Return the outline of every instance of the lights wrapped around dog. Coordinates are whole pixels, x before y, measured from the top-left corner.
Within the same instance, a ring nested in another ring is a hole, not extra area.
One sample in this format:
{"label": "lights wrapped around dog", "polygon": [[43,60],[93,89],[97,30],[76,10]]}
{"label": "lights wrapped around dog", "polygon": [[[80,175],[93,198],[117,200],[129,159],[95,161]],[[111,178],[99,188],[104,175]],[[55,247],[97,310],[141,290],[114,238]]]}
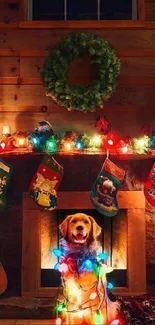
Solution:
{"label": "lights wrapped around dog", "polygon": [[[106,280],[106,274],[113,271],[113,268],[108,266],[103,263],[104,259],[107,260],[108,256],[106,253],[100,253],[95,257],[88,254],[88,251],[85,256],[74,253],[74,254],[63,251],[60,249],[56,248],[52,251],[59,259],[59,263],[55,264],[55,269],[61,272],[63,288],[64,290],[64,301],[60,303],[56,306],[56,315],[57,313],[56,325],[61,325],[62,323],[63,317],[69,313],[73,313],[78,318],[82,318],[84,313],[84,312],[88,311],[88,313],[92,312],[93,307],[94,321],[94,325],[104,325],[104,317],[102,313],[98,307],[98,303],[96,303],[96,298],[100,306],[102,303],[103,295],[100,289],[101,283],[105,284]],[[97,280],[94,286],[86,289],[78,284],[78,278],[83,272],[94,272],[95,275],[97,275]],[[82,295],[86,295],[87,292],[88,298],[81,306]],[[115,320],[108,325],[119,325],[119,320]],[[113,289],[113,284],[109,283],[107,285],[107,289]]]}

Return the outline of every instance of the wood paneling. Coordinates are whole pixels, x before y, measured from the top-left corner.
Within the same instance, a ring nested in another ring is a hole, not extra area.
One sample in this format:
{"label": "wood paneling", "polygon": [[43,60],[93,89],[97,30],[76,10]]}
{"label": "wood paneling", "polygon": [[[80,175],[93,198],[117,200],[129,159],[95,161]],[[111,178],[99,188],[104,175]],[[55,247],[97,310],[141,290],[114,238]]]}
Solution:
{"label": "wood paneling", "polygon": [[145,21],[145,0],[138,0],[138,19],[141,21]]}
{"label": "wood paneling", "polygon": [[146,4],[145,2],[146,12],[146,20],[149,21],[155,21],[155,1],[153,0],[145,0]]}
{"label": "wood paneling", "polygon": [[20,72],[20,59],[17,57],[0,57],[0,78],[3,77],[15,77],[19,76]]}
{"label": "wood paneling", "polygon": [[[18,77],[22,78],[21,83],[25,83],[34,84],[41,83],[40,75],[46,60],[45,56],[32,56],[30,51],[30,57],[21,57],[20,59],[21,54],[17,52],[17,58],[13,51],[13,58],[9,53],[5,56],[5,52],[0,52],[0,77]],[[120,84],[155,84],[155,56],[150,57],[134,57],[130,56],[128,57],[120,57],[121,61],[121,71]],[[78,69],[78,65],[74,67],[76,68],[72,70],[73,79],[80,78],[82,83],[85,78],[85,74],[82,74],[82,71]],[[9,84],[9,81],[0,79],[0,84],[5,83]],[[16,79],[12,80],[12,82],[17,83]]]}
{"label": "wood paneling", "polygon": [[[15,106],[15,104],[18,106],[23,106],[21,105],[28,106],[33,105],[37,106],[48,105],[46,106],[52,105],[52,111],[58,109],[58,105],[55,104],[50,98],[46,96],[45,90],[42,85],[37,85],[33,84],[27,85],[12,85],[8,84],[4,85],[0,84],[0,95],[1,93],[0,101],[0,105],[9,106]],[[129,86],[118,86],[115,92],[106,104],[106,107],[116,106],[125,107],[125,106],[130,107],[144,106],[153,107],[154,103],[154,86],[144,85],[143,86],[139,85]],[[61,109],[64,110],[64,108]]]}
{"label": "wood paneling", "polygon": [[23,129],[31,132],[37,125],[39,121],[44,120],[48,120],[52,125],[55,132],[64,132],[70,130],[78,131],[81,135],[85,132],[90,135],[96,134],[95,121],[96,117],[101,114],[105,114],[110,120],[115,132],[117,132],[118,136],[121,135],[137,136],[142,125],[146,123],[150,123],[154,127],[154,123],[152,118],[153,112],[151,112],[154,106],[147,106],[137,107],[133,106],[129,107],[117,105],[113,106],[105,106],[104,110],[97,109],[95,113],[82,114],[79,112],[72,112],[68,113],[66,109],[57,105],[51,100],[49,106],[47,103],[48,113],[42,113],[41,101],[37,107],[35,103],[33,107],[30,103],[26,107],[24,104],[19,105],[13,99],[10,104],[8,99],[7,105],[0,105],[1,112],[0,113],[0,133],[3,125],[10,125],[12,132]]}
{"label": "wood paneling", "polygon": [[[4,28],[4,30],[0,30],[0,38],[1,40],[0,45],[0,49],[13,50],[21,50],[19,51],[28,50],[47,50],[52,47],[56,46],[57,42],[64,36],[71,32],[76,31],[76,30],[59,29],[38,29],[40,30],[34,29],[30,30],[30,29],[25,30],[23,29],[16,29],[12,30],[8,29],[7,32]],[[104,29],[98,30],[90,29],[88,32],[97,34],[101,36],[109,41],[110,45],[116,49],[116,51],[125,50],[155,50],[155,41],[154,43],[155,35],[155,30],[142,30],[144,29],[136,30],[118,30],[112,31]],[[79,32],[81,30],[77,30]]]}
{"label": "wood paneling", "polygon": [[[95,120],[97,115],[106,114],[111,122],[116,132],[126,135],[137,135],[142,125],[149,122],[154,128],[153,121],[153,116],[155,80],[155,41],[155,30],[129,30],[117,29],[114,31],[103,29],[98,30],[90,29],[89,32],[94,32],[108,40],[111,46],[115,48],[117,54],[121,60],[121,74],[116,91],[112,96],[105,104],[104,110],[97,109],[94,113],[81,114],[80,112],[72,112],[68,113],[65,108],[59,106],[47,97],[40,76],[45,61],[48,54],[48,49],[55,46],[62,37],[75,30],[70,30],[62,29],[8,29],[0,30],[0,130],[4,124],[10,125],[13,131],[21,129],[30,131],[34,129],[39,121],[45,119],[51,122],[56,131],[63,131],[71,129],[81,133],[85,132],[89,134],[95,133]],[[84,80],[83,73],[76,68],[72,73],[73,78],[77,79],[77,75],[80,81]],[[77,29],[78,33],[81,30]]]}
{"label": "wood paneling", "polygon": [[5,23],[7,25],[11,25],[13,23],[18,22],[19,18],[19,2],[18,0],[14,1],[5,0],[1,0],[0,3],[0,21],[1,23]]}

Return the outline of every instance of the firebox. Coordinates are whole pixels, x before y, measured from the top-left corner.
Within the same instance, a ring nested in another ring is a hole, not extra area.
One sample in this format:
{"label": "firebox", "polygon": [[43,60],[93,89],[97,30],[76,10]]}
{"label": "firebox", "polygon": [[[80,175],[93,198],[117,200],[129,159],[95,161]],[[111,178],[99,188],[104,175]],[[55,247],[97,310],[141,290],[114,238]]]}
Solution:
{"label": "firebox", "polygon": [[60,235],[58,228],[59,223],[68,215],[78,212],[82,212],[94,217],[97,222],[102,228],[102,234],[99,239],[103,251],[108,254],[108,259],[106,263],[114,268],[114,271],[108,275],[108,281],[112,282],[115,288],[114,291],[116,294],[127,295],[138,295],[146,293],[146,281],[145,234],[145,199],[142,191],[120,191],[117,196],[120,209],[118,215],[112,218],[101,215],[93,208],[89,198],[89,192],[76,192],[61,192],[59,193],[57,210],[49,212],[41,209],[33,202],[28,193],[24,193],[23,200],[23,238],[22,261],[22,294],[27,296],[44,297],[55,296],[60,289],[61,283],[59,272],[54,269],[54,265],[58,262],[57,258],[52,254],[52,249],[58,247],[59,243]]}

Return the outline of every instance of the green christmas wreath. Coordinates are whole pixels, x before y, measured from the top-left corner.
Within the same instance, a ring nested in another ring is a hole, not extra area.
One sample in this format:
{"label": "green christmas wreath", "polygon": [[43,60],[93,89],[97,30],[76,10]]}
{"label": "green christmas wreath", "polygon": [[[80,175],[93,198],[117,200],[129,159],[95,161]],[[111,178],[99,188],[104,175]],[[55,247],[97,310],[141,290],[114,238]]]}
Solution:
{"label": "green christmas wreath", "polygon": [[[103,107],[105,100],[107,100],[115,89],[116,83],[116,78],[120,72],[120,60],[116,57],[115,52],[104,39],[96,35],[87,33],[72,33],[59,42],[56,48],[51,51],[45,63],[44,69],[42,73],[45,88],[48,96],[52,97],[59,105],[64,106],[69,110],[74,110],[86,112],[89,111],[94,111],[94,108],[98,106]],[[83,57],[87,57],[89,56],[91,60],[91,64],[98,64],[98,74],[90,85],[86,86],[79,84],[73,85],[69,83],[67,75],[69,65],[71,61]]]}

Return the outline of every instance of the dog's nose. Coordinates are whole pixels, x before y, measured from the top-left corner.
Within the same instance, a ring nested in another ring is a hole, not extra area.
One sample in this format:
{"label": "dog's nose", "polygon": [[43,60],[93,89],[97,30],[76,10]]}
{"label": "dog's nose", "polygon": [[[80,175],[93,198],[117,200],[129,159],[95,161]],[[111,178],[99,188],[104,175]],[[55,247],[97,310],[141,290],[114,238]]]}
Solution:
{"label": "dog's nose", "polygon": [[83,226],[79,226],[81,225],[77,226],[76,228],[78,231],[82,231],[83,230]]}

